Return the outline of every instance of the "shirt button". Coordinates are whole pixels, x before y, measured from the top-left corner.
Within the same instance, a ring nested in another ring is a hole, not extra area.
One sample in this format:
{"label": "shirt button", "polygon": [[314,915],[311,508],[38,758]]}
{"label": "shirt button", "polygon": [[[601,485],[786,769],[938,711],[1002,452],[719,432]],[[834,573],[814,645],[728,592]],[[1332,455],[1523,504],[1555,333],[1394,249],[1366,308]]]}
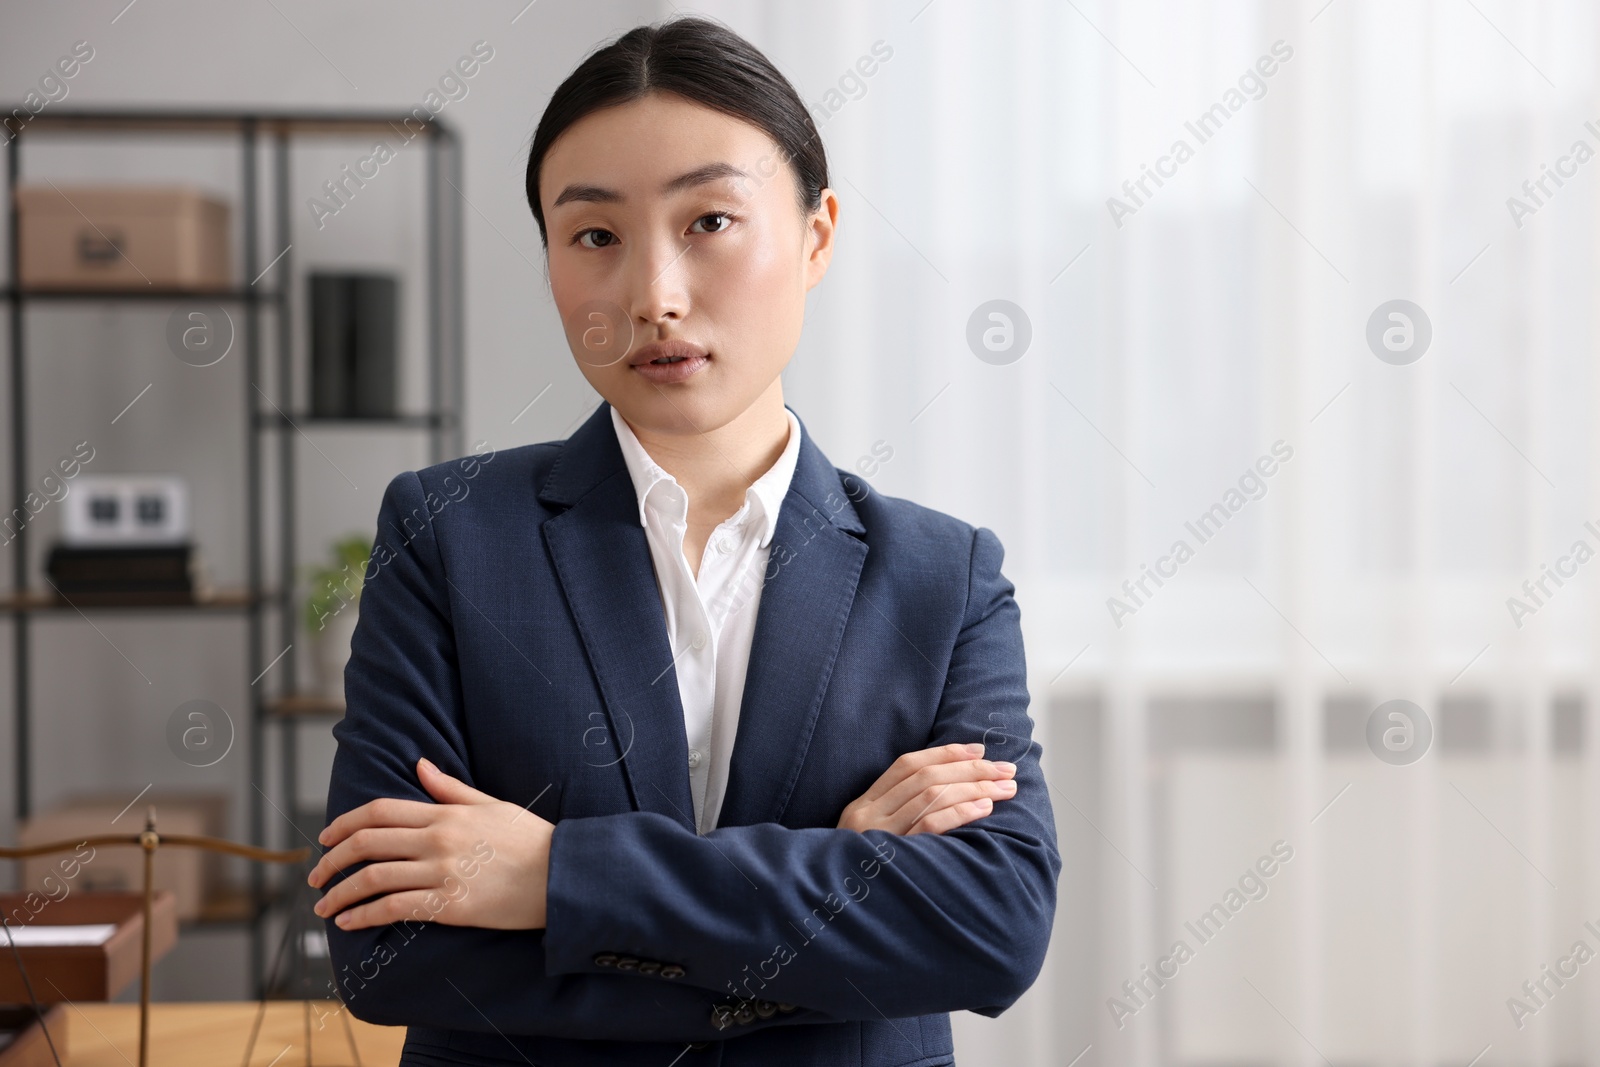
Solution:
{"label": "shirt button", "polygon": [[708,639],[707,635],[703,630],[696,633],[691,646],[697,650],[704,648]]}
{"label": "shirt button", "polygon": [[697,768],[702,761],[702,753],[698,750],[690,750],[688,754],[688,763],[690,768]]}

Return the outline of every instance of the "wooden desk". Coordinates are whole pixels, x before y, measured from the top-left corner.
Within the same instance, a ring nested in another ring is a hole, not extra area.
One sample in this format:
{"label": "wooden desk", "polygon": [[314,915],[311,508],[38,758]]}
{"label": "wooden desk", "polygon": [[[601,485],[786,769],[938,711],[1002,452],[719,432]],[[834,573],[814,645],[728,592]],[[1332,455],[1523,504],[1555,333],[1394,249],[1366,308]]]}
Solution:
{"label": "wooden desk", "polygon": [[[218,1064],[241,1064],[258,1008],[257,1002],[202,1002],[194,1003],[153,1003],[150,1008],[150,1060],[159,1067],[212,1067]],[[138,1004],[79,1003],[68,1006],[68,1050],[63,1062],[70,1067],[127,1067],[138,1062]],[[297,1067],[305,1062],[305,1027],[303,1001],[270,1001],[267,1005],[250,1063],[252,1067]],[[354,1065],[337,1001],[312,1001],[311,1024],[312,1063],[318,1065]],[[399,1063],[406,1028],[376,1026],[346,1014],[360,1051],[362,1067],[394,1067]]]}

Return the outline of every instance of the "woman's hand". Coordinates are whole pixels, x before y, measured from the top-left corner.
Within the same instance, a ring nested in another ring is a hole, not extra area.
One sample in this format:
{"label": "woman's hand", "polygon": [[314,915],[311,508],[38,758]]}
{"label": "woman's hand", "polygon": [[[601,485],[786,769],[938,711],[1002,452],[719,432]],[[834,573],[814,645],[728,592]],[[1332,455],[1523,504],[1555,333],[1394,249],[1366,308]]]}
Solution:
{"label": "woman's hand", "polygon": [[846,807],[838,826],[855,830],[884,829],[903,836],[923,832],[943,833],[990,814],[994,802],[1015,796],[1015,764],[982,760],[983,744],[951,744],[902,754],[866,793]]}
{"label": "woman's hand", "polygon": [[[363,860],[377,860],[336,884],[314,907],[319,917],[339,913],[335,921],[343,930],[370,927],[408,919],[499,929],[539,929],[545,927],[549,848],[554,825],[531,812],[483,793],[441,771],[425,758],[418,761],[419,781],[438,804],[383,797],[346,812],[325,828],[318,840],[329,847],[309,874],[308,884],[320,888],[332,874]],[[349,906],[376,894],[385,894],[357,907]]]}

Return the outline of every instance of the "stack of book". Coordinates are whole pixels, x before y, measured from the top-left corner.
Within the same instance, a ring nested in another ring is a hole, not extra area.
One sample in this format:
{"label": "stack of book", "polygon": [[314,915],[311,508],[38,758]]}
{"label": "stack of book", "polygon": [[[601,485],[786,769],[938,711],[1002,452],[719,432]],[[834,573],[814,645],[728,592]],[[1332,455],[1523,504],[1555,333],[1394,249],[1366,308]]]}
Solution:
{"label": "stack of book", "polygon": [[114,546],[57,544],[51,549],[46,571],[60,596],[74,605],[137,605],[194,603],[209,596],[210,590],[195,545],[185,543]]}

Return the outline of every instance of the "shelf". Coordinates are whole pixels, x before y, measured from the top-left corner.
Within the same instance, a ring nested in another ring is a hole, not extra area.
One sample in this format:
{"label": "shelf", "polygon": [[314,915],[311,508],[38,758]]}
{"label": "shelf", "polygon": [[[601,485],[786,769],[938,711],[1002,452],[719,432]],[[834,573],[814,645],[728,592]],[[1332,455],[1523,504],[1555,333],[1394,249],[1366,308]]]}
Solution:
{"label": "shelf", "polygon": [[345,713],[345,703],[341,700],[333,700],[312,694],[295,694],[270,701],[265,706],[266,714],[273,719],[292,720],[310,718],[341,718]]}
{"label": "shelf", "polygon": [[359,416],[339,417],[317,416],[306,413],[283,413],[275,412],[256,412],[257,426],[272,429],[302,429],[308,426],[332,429],[430,429],[453,426],[455,421],[452,413],[404,413],[393,416]]}
{"label": "shelf", "polygon": [[[21,500],[29,487],[17,478],[31,469],[27,366],[54,353],[30,350],[27,322],[77,315],[151,318],[216,305],[233,317],[246,386],[224,412],[206,411],[204,448],[242,438],[242,469],[226,483],[239,491],[244,565],[202,602],[92,603],[74,594],[65,602],[46,579],[19,565],[14,588],[0,591],[0,622],[15,660],[0,687],[13,689],[5,764],[17,814],[32,812],[35,675],[27,667],[35,634],[105,620],[167,624],[190,618],[240,639],[253,674],[301,637],[287,579],[299,573],[297,549],[310,530],[293,504],[305,457],[295,438],[323,436],[421,446],[433,463],[464,453],[464,209],[461,141],[450,122],[395,108],[326,111],[142,107],[76,108],[56,104],[41,113],[0,116],[13,178],[34,171],[23,159],[35,144],[77,142],[133,153],[159,153],[178,140],[238,159],[236,187],[227,193],[235,234],[246,238],[221,286],[149,285],[144,277],[102,276],[104,288],[35,284],[18,272],[17,228],[0,235],[0,317],[9,312],[14,343],[0,360],[0,373],[14,384],[2,406],[11,416],[1,434],[14,443],[8,495]],[[414,145],[423,166],[421,202],[390,221],[411,226],[424,252],[416,292],[426,319],[418,370],[425,386],[404,411],[383,418],[328,418],[311,415],[309,349],[294,312],[309,264],[294,240],[296,204],[308,189],[295,161],[305,143],[317,150],[375,140]],[[238,724],[262,743],[250,745],[238,780],[256,784],[266,802],[250,805],[251,839],[278,834],[275,796],[299,798],[299,735],[324,732],[346,714],[342,701],[302,692],[271,700],[262,676],[250,680],[249,722]],[[289,873],[229,886],[206,900],[200,917],[183,924],[187,929],[242,931],[249,942],[248,982],[258,992],[270,962],[265,933],[290,909],[301,909],[306,886],[292,884]],[[324,812],[294,811],[295,843],[314,839]],[[203,423],[166,426],[173,439],[189,440]],[[279,790],[266,789],[273,752],[278,753]],[[283,398],[281,411],[261,390]]]}
{"label": "shelf", "polygon": [[282,301],[282,293],[272,289],[232,288],[211,290],[175,289],[168,287],[146,286],[140,287],[95,289],[72,288],[0,288],[0,298],[28,302],[181,301],[235,302],[265,304]]}
{"label": "shelf", "polygon": [[225,612],[248,611],[253,605],[273,605],[275,594],[265,590],[259,599],[252,598],[248,589],[220,589],[204,600],[180,603],[92,603],[76,597],[70,605],[59,600],[53,591],[29,590],[21,594],[0,594],[0,612],[13,614],[88,611],[104,611],[133,613],[164,612]]}
{"label": "shelf", "polygon": [[453,139],[453,131],[435,116],[424,122],[412,112],[291,113],[269,112],[242,114],[238,112],[109,110],[105,111],[73,111],[69,109],[51,109],[20,123],[11,118],[0,119],[8,130],[18,133],[103,132],[188,133],[214,133],[237,134],[254,125],[260,133],[303,133],[329,135],[369,135],[378,131],[403,135],[406,130]]}

